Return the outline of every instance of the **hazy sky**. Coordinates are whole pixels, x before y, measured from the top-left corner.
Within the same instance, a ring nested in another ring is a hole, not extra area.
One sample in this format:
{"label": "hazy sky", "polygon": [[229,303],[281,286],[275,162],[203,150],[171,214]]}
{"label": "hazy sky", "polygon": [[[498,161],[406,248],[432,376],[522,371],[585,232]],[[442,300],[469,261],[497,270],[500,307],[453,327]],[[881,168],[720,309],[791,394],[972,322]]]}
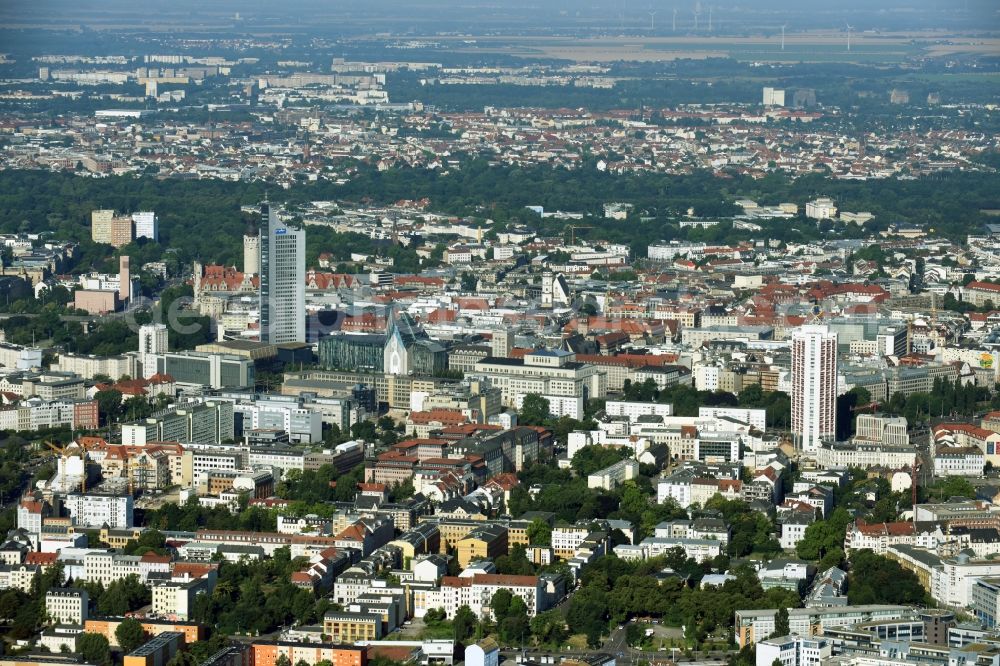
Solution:
{"label": "hazy sky", "polygon": [[680,22],[692,20],[697,3],[706,18],[711,5],[718,30],[726,31],[726,24],[742,29],[780,17],[804,27],[839,26],[849,20],[860,29],[906,29],[927,28],[1000,30],[1000,0],[460,0],[453,2],[446,0],[263,0],[109,0],[0,0],[0,21],[4,26],[64,22],[84,23],[92,27],[124,23],[120,19],[154,22],[160,19],[196,26],[240,13],[245,26],[264,21],[290,21],[326,25],[338,16],[346,29],[351,21],[382,22],[385,31],[406,31],[408,20],[421,25],[438,20],[440,30],[454,29],[462,22],[475,29],[477,19],[486,19],[479,27],[489,31],[492,20],[529,29],[566,28],[582,22],[637,23],[646,21],[650,9],[662,14],[664,21],[676,8]]}

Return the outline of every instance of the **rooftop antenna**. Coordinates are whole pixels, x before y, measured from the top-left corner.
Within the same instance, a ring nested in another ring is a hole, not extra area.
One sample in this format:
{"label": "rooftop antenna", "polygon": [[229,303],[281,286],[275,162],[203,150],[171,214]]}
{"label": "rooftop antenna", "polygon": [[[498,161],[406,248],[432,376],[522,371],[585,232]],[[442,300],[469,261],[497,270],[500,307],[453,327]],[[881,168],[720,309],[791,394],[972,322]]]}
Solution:
{"label": "rooftop antenna", "polygon": [[781,26],[781,50],[784,51],[785,49],[785,30],[787,26],[787,24]]}
{"label": "rooftop antenna", "polygon": [[677,13],[678,11],[676,7],[673,8],[672,28],[672,32],[676,32],[676,27]]}
{"label": "rooftop antenna", "polygon": [[849,52],[851,49],[851,36],[853,28],[849,23],[845,23],[847,30],[847,51]]}

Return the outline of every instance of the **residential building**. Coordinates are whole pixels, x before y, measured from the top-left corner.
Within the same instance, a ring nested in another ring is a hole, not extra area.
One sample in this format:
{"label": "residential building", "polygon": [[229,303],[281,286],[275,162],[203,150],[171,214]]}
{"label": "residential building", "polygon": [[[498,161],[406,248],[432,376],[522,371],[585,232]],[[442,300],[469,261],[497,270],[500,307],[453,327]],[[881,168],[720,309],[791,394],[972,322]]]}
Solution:
{"label": "residential building", "polygon": [[639,464],[636,460],[630,459],[626,459],[617,462],[588,476],[588,488],[593,489],[599,488],[610,491],[628,480],[637,478],[639,474]]}
{"label": "residential building", "polygon": [[[791,633],[810,638],[820,634],[826,628],[851,626],[858,623],[917,618],[915,611],[909,607],[894,605],[859,605],[816,608],[798,608],[788,609],[789,619],[789,626]],[[741,648],[764,640],[774,632],[777,609],[765,609],[761,610],[736,610],[735,627],[738,644]]]}
{"label": "residential building", "polygon": [[64,506],[76,526],[86,528],[99,528],[106,524],[113,528],[131,528],[133,524],[133,499],[131,495],[121,495],[90,493],[71,493],[64,499]]}
{"label": "residential building", "polygon": [[368,651],[366,647],[357,647],[332,643],[307,643],[284,641],[274,641],[256,640],[250,645],[251,655],[250,663],[254,666],[277,666],[279,657],[284,657],[291,665],[303,662],[309,666],[315,666],[321,662],[327,662],[334,666],[366,666]]}
{"label": "residential building", "polygon": [[100,210],[93,210],[91,214],[91,235],[93,243],[110,244],[112,237],[112,223],[115,217],[115,211],[108,209],[102,209]]}
{"label": "residential building", "polygon": [[82,625],[87,619],[89,615],[89,596],[86,590],[78,588],[64,588],[59,587],[49,589],[45,597],[45,611],[47,616],[59,624]]}
{"label": "residential building", "polygon": [[[139,333],[139,361],[142,371],[143,378],[149,379],[158,372],[157,367],[156,356],[168,353],[168,333],[167,326],[163,324],[152,323],[140,326]],[[108,375],[115,378],[121,375]]]}
{"label": "residential building", "polygon": [[799,450],[808,453],[816,453],[822,442],[832,440],[836,434],[837,360],[837,334],[825,326],[809,325],[795,330],[792,335],[792,432],[795,445]]}
{"label": "residential building", "polygon": [[[604,397],[606,390],[606,373],[596,366],[577,362],[573,353],[560,350],[537,349],[527,354],[522,359],[488,357],[476,363],[475,374],[486,376],[492,385],[502,391],[504,406],[518,408],[525,395],[532,393],[545,396],[578,398],[580,403],[586,403],[589,399]],[[578,415],[566,414],[575,418],[582,418],[582,411]]]}
{"label": "residential building", "polygon": [[756,644],[756,666],[773,666],[775,661],[780,662],[782,666],[823,666],[828,658],[832,656],[832,643],[822,638],[807,638],[796,635],[781,637],[769,638]]}
{"label": "residential building", "polygon": [[158,241],[159,220],[155,213],[150,211],[142,211],[133,213],[131,217],[134,224],[135,238],[146,238],[154,241]]}

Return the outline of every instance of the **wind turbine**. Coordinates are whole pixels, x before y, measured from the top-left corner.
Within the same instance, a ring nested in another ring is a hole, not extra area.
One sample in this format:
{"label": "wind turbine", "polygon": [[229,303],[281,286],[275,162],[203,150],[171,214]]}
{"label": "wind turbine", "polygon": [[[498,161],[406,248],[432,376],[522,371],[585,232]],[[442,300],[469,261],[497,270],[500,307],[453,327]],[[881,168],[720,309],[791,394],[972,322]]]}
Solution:
{"label": "wind turbine", "polygon": [[708,32],[712,32],[713,28],[713,6],[709,4],[709,15],[708,28]]}
{"label": "wind turbine", "polygon": [[694,21],[694,30],[697,31],[699,27],[699,18],[701,11],[701,7],[700,2],[696,2],[693,9]]}
{"label": "wind turbine", "polygon": [[847,30],[847,51],[851,51],[851,36],[853,28],[849,23],[845,23]]}
{"label": "wind turbine", "polygon": [[648,12],[650,17],[650,30],[651,32],[655,30],[655,24],[654,22],[657,11],[652,9],[652,6]]}
{"label": "wind turbine", "polygon": [[672,28],[672,32],[676,32],[676,25],[677,13],[678,11],[676,7],[673,8]]}
{"label": "wind turbine", "polygon": [[787,26],[787,24],[781,26],[781,50],[784,51],[785,49],[785,30]]}

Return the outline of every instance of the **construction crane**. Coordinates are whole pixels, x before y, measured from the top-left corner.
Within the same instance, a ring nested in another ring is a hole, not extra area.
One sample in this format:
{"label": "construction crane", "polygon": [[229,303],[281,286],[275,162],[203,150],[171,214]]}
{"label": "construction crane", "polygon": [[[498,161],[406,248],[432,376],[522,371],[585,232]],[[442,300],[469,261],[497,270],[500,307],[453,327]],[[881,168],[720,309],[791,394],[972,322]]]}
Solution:
{"label": "construction crane", "polygon": [[593,229],[593,226],[585,225],[568,225],[567,227],[570,231],[571,236],[571,240],[570,244],[575,246],[575,233],[577,229]]}
{"label": "construction crane", "polygon": [[64,472],[67,468],[65,461],[72,456],[77,455],[81,458],[83,465],[83,472],[81,482],[81,492],[86,492],[86,449],[77,443],[72,449],[68,446],[60,446],[49,441],[45,441],[44,444],[55,453],[64,461],[63,466]]}

